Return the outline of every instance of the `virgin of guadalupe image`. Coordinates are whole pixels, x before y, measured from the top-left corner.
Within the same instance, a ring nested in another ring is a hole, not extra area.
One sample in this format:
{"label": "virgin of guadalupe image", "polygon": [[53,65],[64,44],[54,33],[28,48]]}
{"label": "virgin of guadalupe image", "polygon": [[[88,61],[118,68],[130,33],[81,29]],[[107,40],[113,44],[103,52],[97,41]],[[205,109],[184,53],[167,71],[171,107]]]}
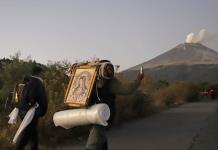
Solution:
{"label": "virgin of guadalupe image", "polygon": [[69,94],[71,95],[70,98],[71,99],[75,101],[73,102],[84,102],[86,100],[88,93],[88,86],[90,82],[90,74],[87,72],[84,72],[80,73],[77,77],[77,78],[74,83],[74,85],[71,91],[73,92]]}

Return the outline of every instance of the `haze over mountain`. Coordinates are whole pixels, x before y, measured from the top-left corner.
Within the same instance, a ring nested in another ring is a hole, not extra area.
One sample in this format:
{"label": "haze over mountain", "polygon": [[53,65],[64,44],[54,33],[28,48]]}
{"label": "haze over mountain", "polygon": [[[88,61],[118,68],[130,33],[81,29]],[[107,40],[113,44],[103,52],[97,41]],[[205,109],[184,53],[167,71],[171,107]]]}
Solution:
{"label": "haze over mountain", "polygon": [[197,81],[208,82],[218,82],[218,52],[207,47],[199,43],[183,43],[181,44],[180,44],[174,48],[148,61],[135,66],[123,72],[124,76],[128,78],[132,78],[137,73],[141,66],[145,67],[144,68],[145,73],[151,76],[152,77],[162,80],[174,81],[179,80]]}

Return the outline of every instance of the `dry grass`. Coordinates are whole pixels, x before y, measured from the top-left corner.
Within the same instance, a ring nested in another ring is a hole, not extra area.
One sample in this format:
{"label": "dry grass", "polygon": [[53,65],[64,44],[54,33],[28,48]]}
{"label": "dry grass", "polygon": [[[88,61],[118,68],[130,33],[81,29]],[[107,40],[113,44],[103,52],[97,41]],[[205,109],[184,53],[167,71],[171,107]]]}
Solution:
{"label": "dry grass", "polygon": [[152,97],[154,102],[154,104],[156,107],[156,108],[161,110],[167,107],[173,106],[185,103],[185,102],[194,101],[198,101],[198,89],[196,85],[188,83],[182,82],[175,82],[177,83],[172,83],[172,84],[166,87],[160,88],[156,90],[152,93]]}

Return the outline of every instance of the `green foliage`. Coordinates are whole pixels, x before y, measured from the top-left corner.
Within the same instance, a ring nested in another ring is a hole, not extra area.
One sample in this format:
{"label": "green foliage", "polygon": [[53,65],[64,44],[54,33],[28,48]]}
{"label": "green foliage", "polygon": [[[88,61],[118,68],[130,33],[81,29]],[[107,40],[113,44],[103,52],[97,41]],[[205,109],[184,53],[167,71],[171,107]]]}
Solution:
{"label": "green foliage", "polygon": [[[16,84],[22,81],[23,77],[26,75],[30,75],[31,71],[33,66],[37,64],[35,61],[29,60],[24,60],[20,59],[20,54],[19,52],[12,56],[11,55],[11,59],[5,59],[5,58],[0,60],[0,81],[0,103],[7,98],[8,94],[12,91]],[[39,65],[41,65],[40,63]]]}
{"label": "green foliage", "polygon": [[169,82],[165,80],[159,80],[157,84],[158,84],[158,88],[166,87],[169,86]]}
{"label": "green foliage", "polygon": [[[5,111],[4,104],[7,98],[10,91],[13,91],[15,85],[23,80],[23,77],[31,74],[31,71],[34,65],[41,65],[45,70],[44,74],[42,75],[45,83],[48,99],[48,112],[46,116],[41,120],[39,125],[42,131],[45,132],[40,133],[40,137],[45,137],[49,135],[55,136],[56,133],[52,132],[54,128],[52,119],[54,112],[58,111],[58,110],[62,109],[63,105],[64,95],[69,78],[66,74],[67,69],[70,67],[70,63],[66,61],[50,63],[45,66],[45,65],[38,64],[34,61],[30,60],[21,60],[18,54],[10,59],[0,61],[2,65],[0,76],[0,115],[2,116],[0,122],[0,126],[2,130],[0,133],[0,143],[6,143],[0,145],[0,149],[11,149],[11,147],[7,148],[11,141],[14,134],[18,127],[17,125],[13,126],[8,126],[7,123],[8,118],[6,117],[13,108],[13,104],[10,103]],[[12,135],[9,137],[5,135]],[[59,133],[63,135],[63,133]]]}

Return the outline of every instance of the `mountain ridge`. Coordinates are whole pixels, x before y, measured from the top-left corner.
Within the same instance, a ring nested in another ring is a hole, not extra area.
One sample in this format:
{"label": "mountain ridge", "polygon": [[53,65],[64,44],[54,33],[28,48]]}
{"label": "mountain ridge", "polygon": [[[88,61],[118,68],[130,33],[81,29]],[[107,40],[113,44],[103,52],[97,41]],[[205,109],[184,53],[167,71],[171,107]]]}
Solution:
{"label": "mountain ridge", "polygon": [[218,52],[207,47],[199,43],[183,43],[160,55],[150,60],[130,68],[122,72],[123,76],[129,79],[135,78],[141,66],[143,66],[145,74],[155,79],[160,80],[166,80],[170,82],[178,81],[182,81],[201,82],[218,83]]}
{"label": "mountain ridge", "polygon": [[186,65],[205,64],[218,64],[218,52],[203,45],[199,43],[184,43],[180,44],[168,51],[148,61],[144,62],[140,64],[130,68],[124,71],[135,70],[139,70],[142,65],[145,68],[154,68],[160,66],[179,65]]}

